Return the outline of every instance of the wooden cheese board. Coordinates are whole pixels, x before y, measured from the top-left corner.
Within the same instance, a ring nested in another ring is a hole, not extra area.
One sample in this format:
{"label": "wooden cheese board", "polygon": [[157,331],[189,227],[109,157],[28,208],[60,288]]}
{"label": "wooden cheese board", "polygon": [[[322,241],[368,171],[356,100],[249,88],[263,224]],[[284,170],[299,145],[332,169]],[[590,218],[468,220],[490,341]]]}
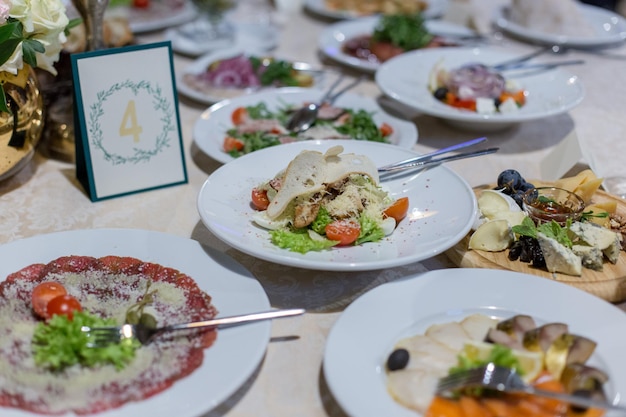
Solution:
{"label": "wooden cheese board", "polygon": [[[517,260],[513,261],[508,259],[508,249],[501,252],[491,252],[468,249],[468,245],[471,232],[456,245],[446,251],[446,255],[459,267],[470,268],[485,268],[515,271],[540,276],[574,286],[610,302],[620,302],[626,300],[626,252],[622,251],[616,265],[605,260],[602,272],[584,268],[581,276],[572,276],[560,273],[551,273],[544,269],[535,268],[531,265]],[[616,213],[626,218],[626,201],[598,189],[593,195],[592,203],[596,203],[608,201],[617,201]],[[482,186],[473,189],[478,196],[483,189],[493,188],[493,186]]]}

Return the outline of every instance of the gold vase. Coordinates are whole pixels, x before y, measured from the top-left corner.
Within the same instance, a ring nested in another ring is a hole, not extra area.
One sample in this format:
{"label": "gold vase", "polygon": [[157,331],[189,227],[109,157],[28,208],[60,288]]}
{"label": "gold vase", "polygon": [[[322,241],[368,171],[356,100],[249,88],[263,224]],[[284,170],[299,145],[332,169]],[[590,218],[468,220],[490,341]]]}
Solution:
{"label": "gold vase", "polygon": [[36,146],[40,139],[43,128],[44,113],[43,98],[41,94],[38,80],[35,71],[27,64],[15,75],[0,71],[0,83],[12,113],[0,112],[0,181],[14,175],[28,163],[34,154]]}

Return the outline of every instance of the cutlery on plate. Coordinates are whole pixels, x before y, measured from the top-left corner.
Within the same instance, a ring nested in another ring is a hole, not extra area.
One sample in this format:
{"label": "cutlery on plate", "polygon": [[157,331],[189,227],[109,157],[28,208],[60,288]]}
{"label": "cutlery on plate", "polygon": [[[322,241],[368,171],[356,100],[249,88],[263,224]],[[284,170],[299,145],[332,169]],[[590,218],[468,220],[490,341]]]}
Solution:
{"label": "cutlery on plate", "polygon": [[576,65],[583,64],[586,62],[583,60],[571,60],[567,61],[561,61],[541,63],[524,63],[512,65],[505,68],[501,69],[501,71],[519,70],[547,70],[556,68],[561,66]]}
{"label": "cutlery on plate", "polygon": [[425,154],[419,156],[394,163],[386,165],[377,169],[380,172],[386,171],[392,168],[431,159],[432,157],[462,149],[487,141],[487,137],[481,137],[447,147]]}
{"label": "cutlery on plate", "polygon": [[284,309],[282,310],[273,310],[262,312],[218,318],[204,321],[176,324],[155,328],[141,324],[125,324],[120,326],[100,327],[91,328],[86,326],[81,327],[81,331],[89,335],[91,339],[88,346],[96,348],[118,343],[126,339],[136,339],[142,344],[148,344],[155,336],[164,332],[189,329],[212,328],[219,328],[235,326],[254,322],[286,317],[301,315],[305,313],[305,309]]}
{"label": "cutlery on plate", "polygon": [[503,392],[518,393],[522,393],[554,399],[578,406],[620,411],[626,414],[626,407],[586,397],[538,389],[524,382],[520,376],[514,369],[497,366],[492,362],[484,366],[471,369],[450,375],[439,380],[436,390],[437,395],[447,396],[451,395],[459,389],[466,388],[485,388]]}
{"label": "cutlery on plate", "polygon": [[552,51],[552,47],[542,47],[530,53],[495,64],[489,65],[488,67],[497,71],[500,71],[512,66],[519,65],[531,59],[548,52]]}
{"label": "cutlery on plate", "polygon": [[350,83],[337,92],[333,94],[335,88],[340,84],[343,79],[343,75],[333,83],[321,99],[316,103],[311,103],[295,111],[290,117],[286,124],[286,128],[291,132],[298,133],[302,132],[310,128],[317,119],[319,110],[319,109],[324,103],[331,104],[341,95],[361,82],[364,77],[360,77]]}
{"label": "cutlery on plate", "polygon": [[408,163],[401,165],[396,165],[378,168],[378,172],[382,175],[387,174],[391,174],[395,172],[413,169],[419,169],[441,164],[441,163],[480,156],[497,152],[500,148],[490,148],[476,151],[461,153],[440,158],[434,158]]}

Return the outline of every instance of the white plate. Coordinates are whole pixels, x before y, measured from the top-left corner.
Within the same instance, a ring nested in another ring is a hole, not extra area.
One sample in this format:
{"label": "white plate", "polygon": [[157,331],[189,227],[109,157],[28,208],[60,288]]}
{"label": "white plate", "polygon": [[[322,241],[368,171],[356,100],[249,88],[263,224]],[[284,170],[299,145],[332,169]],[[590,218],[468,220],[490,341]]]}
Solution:
{"label": "white plate", "polygon": [[191,3],[185,2],[181,5],[174,7],[170,4],[173,2],[166,0],[164,1],[152,0],[149,8],[143,9],[124,6],[118,6],[112,7],[107,10],[107,16],[120,16],[127,19],[132,32],[136,34],[160,30],[182,24],[188,22],[194,18],[196,14],[196,9]]}
{"label": "white plate", "polygon": [[[351,11],[332,10],[327,7],[325,0],[305,0],[305,6],[310,12],[326,18],[337,19],[352,19],[361,17],[363,16]],[[428,8],[421,14],[426,18],[436,18],[443,15],[448,5],[448,0],[428,0]]]}
{"label": "white plate", "polygon": [[409,213],[392,234],[378,242],[302,254],[279,248],[271,243],[268,231],[255,225],[251,218],[255,211],[251,208],[250,195],[252,188],[272,178],[303,150],[316,150],[322,152],[335,145],[342,145],[347,153],[366,155],[378,166],[414,157],[417,153],[395,146],[373,142],[343,140],[297,142],[264,149],[244,156],[221,167],[211,174],[201,189],[198,199],[198,209],[203,222],[216,236],[228,244],[252,256],[280,264],[316,270],[345,271],[373,270],[393,267],[420,261],[441,253],[462,239],[471,227],[477,210],[474,193],[465,180],[444,166],[406,175],[381,183],[394,198],[409,197]]}
{"label": "white plate", "polygon": [[606,388],[610,400],[626,396],[626,357],[623,353],[626,349],[626,314],[614,306],[585,292],[561,283],[534,276],[514,272],[483,269],[446,269],[426,273],[379,286],[354,301],[341,315],[331,330],[326,344],[323,367],[328,386],[341,407],[352,417],[416,417],[420,415],[396,403],[386,390],[385,362],[395,343],[401,338],[422,333],[432,324],[460,320],[473,313],[481,313],[499,318],[507,318],[515,314],[530,314],[538,323],[555,322],[566,322],[572,332],[592,339],[599,344],[589,363],[607,372],[610,378]]}
{"label": "white plate", "polygon": [[[318,47],[324,54],[335,61],[353,68],[367,72],[375,72],[381,65],[376,62],[372,62],[346,54],[343,50],[343,44],[347,41],[356,37],[366,35],[372,34],[380,18],[377,16],[372,16],[358,19],[338,22],[331,25],[322,31],[318,39]],[[471,35],[475,33],[466,28],[452,23],[439,20],[429,20],[425,22],[428,32],[435,34],[464,35]]]}
{"label": "white plate", "polygon": [[[119,229],[96,229],[56,233],[20,240],[0,246],[0,276],[4,278],[9,274],[34,263],[47,263],[61,256],[80,255],[99,257],[109,255],[128,256],[174,268],[194,278],[198,285],[211,296],[220,316],[224,316],[270,309],[269,301],[259,282],[240,265],[224,255],[204,248],[196,241],[162,233],[148,231]],[[204,352],[204,363],[190,375],[177,381],[173,386],[159,394],[139,402],[131,402],[119,408],[98,414],[99,417],[130,417],[137,416],[168,417],[196,417],[217,406],[239,388],[255,370],[263,357],[270,337],[270,322],[260,323],[220,330],[214,344]],[[4,417],[32,417],[34,414],[2,407],[0,413]]]}
{"label": "white plate", "polygon": [[[179,75],[177,81],[177,88],[180,93],[199,102],[206,104],[212,104],[225,99],[230,99],[254,92],[259,91],[259,88],[254,89],[250,88],[243,89],[229,88],[214,88],[209,90],[201,91],[190,85],[184,80],[185,76],[189,74],[194,75],[204,73],[209,65],[216,61],[235,57],[239,55],[245,54],[249,56],[271,56],[266,53],[254,51],[244,48],[237,48],[233,49],[225,49],[207,54],[197,59],[183,70]],[[298,63],[298,68],[303,70],[305,74],[307,69],[314,70],[310,73],[313,77],[313,85],[310,87],[319,88],[323,88],[323,73],[309,65],[304,63]],[[261,88],[264,92],[273,87]]]}
{"label": "white plate", "polygon": [[[231,120],[231,114],[236,107],[256,105],[261,102],[265,102],[270,110],[276,109],[287,104],[300,105],[305,102],[317,100],[323,96],[324,92],[316,89],[296,88],[286,88],[267,90],[238,97],[231,100],[225,100],[218,103],[205,110],[196,122],[193,133],[194,141],[201,150],[219,162],[226,163],[236,159],[223,151],[223,142],[227,130],[233,127]],[[389,138],[392,144],[405,148],[411,148],[417,143],[418,133],[415,124],[387,114],[373,99],[348,92],[338,98],[334,105],[357,110],[363,109],[369,112],[374,112],[373,119],[378,126],[384,122],[388,124],[395,130]]]}
{"label": "white plate", "polygon": [[591,48],[595,47],[608,46],[622,42],[626,39],[626,20],[619,15],[605,9],[589,5],[578,3],[577,6],[594,31],[594,36],[573,36],[561,35],[553,33],[541,32],[522,26],[508,19],[508,13],[509,11],[507,7],[500,8],[496,14],[495,19],[496,26],[511,35],[530,42],[539,44],[552,45],[556,44],[565,46],[583,48]]}
{"label": "white plate", "polygon": [[394,58],[384,63],[376,73],[376,82],[386,95],[406,105],[426,114],[446,120],[450,123],[467,129],[484,131],[500,129],[516,123],[553,116],[566,112],[581,102],[584,96],[584,89],[580,80],[574,75],[561,69],[555,69],[543,71],[527,71],[525,77],[513,77],[514,72],[504,72],[505,78],[511,78],[528,92],[526,104],[516,112],[501,114],[481,114],[451,107],[434,98],[428,87],[429,74],[434,66],[442,60],[445,68],[452,69],[471,62],[478,62],[488,64],[495,64],[515,57],[502,48],[487,47],[483,48],[443,48],[410,52]]}
{"label": "white plate", "polygon": [[279,34],[278,30],[274,26],[258,23],[240,23],[232,22],[235,31],[233,40],[220,40],[213,43],[209,42],[199,44],[180,34],[179,29],[184,28],[184,26],[177,28],[171,28],[166,31],[164,37],[172,42],[172,49],[176,52],[192,57],[198,57],[213,52],[224,50],[229,50],[235,48],[250,51],[268,51],[275,48],[278,44]]}

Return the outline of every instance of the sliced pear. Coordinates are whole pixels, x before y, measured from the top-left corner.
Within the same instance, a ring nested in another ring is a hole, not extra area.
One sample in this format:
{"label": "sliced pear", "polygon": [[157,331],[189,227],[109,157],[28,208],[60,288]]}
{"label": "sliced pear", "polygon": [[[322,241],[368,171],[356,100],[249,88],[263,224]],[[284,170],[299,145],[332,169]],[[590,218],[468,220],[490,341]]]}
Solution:
{"label": "sliced pear", "polygon": [[488,221],[479,226],[477,230],[471,235],[469,242],[469,249],[496,252],[502,251],[508,248],[513,241],[514,237],[508,222],[509,221],[502,219]]}

